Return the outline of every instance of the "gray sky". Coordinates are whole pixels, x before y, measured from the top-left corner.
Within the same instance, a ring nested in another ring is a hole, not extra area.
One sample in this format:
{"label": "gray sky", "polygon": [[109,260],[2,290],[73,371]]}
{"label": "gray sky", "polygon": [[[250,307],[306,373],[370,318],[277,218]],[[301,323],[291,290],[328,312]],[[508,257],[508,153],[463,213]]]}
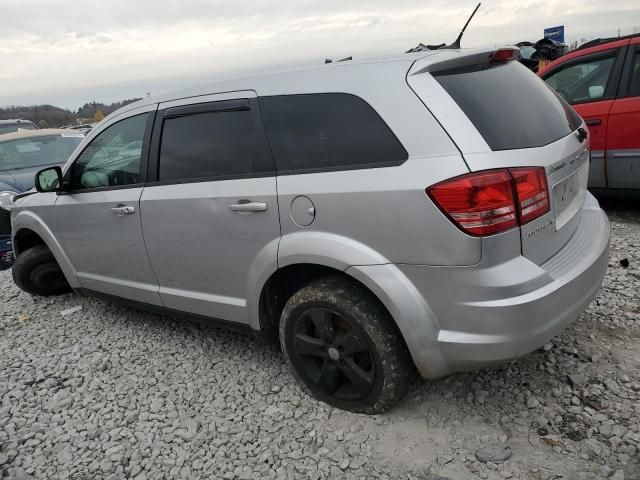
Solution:
{"label": "gray sky", "polygon": [[[216,79],[256,72],[321,63],[323,59],[386,54],[403,51],[420,43],[452,42],[477,0],[241,0],[86,0],[66,2],[51,0],[0,0],[0,105],[26,105],[47,103],[74,109],[91,100],[107,102],[201,84]],[[463,46],[469,47],[539,40],[545,27],[564,24],[568,40],[616,35],[619,27],[622,34],[640,32],[640,0],[486,0],[463,38]]]}

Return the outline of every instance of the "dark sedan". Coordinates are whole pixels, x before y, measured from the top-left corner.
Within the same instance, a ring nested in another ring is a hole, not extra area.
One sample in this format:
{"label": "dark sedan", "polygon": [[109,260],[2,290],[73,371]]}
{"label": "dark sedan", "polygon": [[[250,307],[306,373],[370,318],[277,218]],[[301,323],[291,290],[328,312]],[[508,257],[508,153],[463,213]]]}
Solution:
{"label": "dark sedan", "polygon": [[22,130],[34,130],[38,127],[32,122],[28,120],[16,119],[11,120],[0,120],[0,134],[6,134],[16,132]]}
{"label": "dark sedan", "polygon": [[84,135],[78,132],[59,129],[41,129],[39,130],[26,130],[0,135],[0,270],[9,268],[13,262],[10,215],[14,195],[33,189],[35,173],[46,166],[63,165],[71,154],[83,139]]}

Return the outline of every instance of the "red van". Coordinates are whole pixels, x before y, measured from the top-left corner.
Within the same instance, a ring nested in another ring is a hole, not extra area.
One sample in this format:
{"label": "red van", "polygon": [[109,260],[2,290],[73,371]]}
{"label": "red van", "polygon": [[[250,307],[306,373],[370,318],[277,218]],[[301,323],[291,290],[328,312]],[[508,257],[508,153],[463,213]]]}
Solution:
{"label": "red van", "polygon": [[591,133],[591,157],[589,187],[595,190],[606,189],[611,192],[640,194],[640,34],[626,37],[593,41],[549,64],[538,73],[553,89],[572,105],[584,119]]}

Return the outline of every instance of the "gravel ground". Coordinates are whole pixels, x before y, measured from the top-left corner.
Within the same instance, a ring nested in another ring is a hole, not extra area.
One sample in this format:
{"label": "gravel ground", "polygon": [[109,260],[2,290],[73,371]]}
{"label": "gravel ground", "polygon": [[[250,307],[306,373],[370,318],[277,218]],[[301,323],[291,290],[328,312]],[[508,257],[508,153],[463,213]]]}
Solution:
{"label": "gravel ground", "polygon": [[[606,204],[612,214],[612,249],[608,274],[598,298],[571,328],[535,353],[508,365],[431,382],[415,378],[406,399],[388,414],[368,417],[335,410],[304,395],[294,382],[277,350],[240,334],[160,317],[93,299],[67,295],[53,300],[31,297],[14,287],[9,272],[0,272],[0,478],[41,479],[281,478],[494,479],[640,479],[640,208],[624,202]],[[70,313],[66,310],[80,306],[81,310]]]}

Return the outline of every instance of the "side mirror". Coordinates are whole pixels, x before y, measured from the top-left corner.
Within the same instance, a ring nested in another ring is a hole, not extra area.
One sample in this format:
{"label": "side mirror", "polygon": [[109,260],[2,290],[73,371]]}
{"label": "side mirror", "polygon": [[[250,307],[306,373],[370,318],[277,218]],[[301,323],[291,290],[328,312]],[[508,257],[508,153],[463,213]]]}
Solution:
{"label": "side mirror", "polygon": [[35,177],[35,187],[38,192],[57,192],[61,191],[62,179],[62,169],[58,166],[54,166],[42,170],[37,173]]}
{"label": "side mirror", "polygon": [[590,86],[589,89],[589,97],[592,99],[601,98],[604,94],[604,90],[605,92],[604,86]]}

